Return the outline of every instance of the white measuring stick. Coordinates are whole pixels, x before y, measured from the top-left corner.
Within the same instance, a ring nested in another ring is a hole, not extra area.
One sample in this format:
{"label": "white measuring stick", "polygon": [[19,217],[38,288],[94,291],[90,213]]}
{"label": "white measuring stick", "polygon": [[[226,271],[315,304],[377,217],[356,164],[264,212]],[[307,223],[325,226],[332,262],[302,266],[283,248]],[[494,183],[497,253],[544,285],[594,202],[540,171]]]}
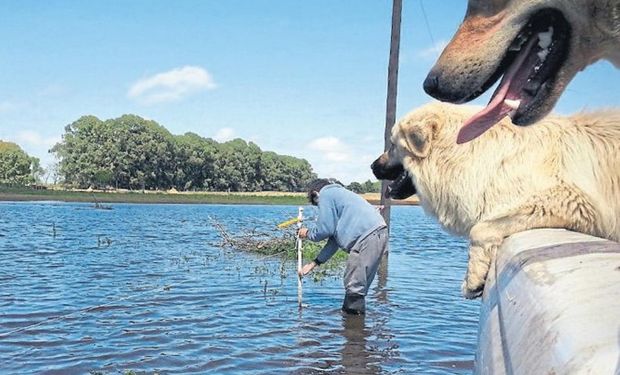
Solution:
{"label": "white measuring stick", "polygon": [[[298,303],[300,310],[302,307],[302,277],[300,273],[302,269],[302,239],[297,234],[296,241],[297,254],[298,276]],[[302,227],[303,221],[303,207],[298,207],[298,220],[297,227],[298,231]]]}

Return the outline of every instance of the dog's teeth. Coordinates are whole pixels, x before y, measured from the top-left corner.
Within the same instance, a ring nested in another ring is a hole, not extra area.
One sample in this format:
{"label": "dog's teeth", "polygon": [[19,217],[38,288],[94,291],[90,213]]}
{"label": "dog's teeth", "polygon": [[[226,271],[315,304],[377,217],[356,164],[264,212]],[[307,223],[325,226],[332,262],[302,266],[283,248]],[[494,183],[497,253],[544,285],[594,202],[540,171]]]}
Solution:
{"label": "dog's teeth", "polygon": [[520,104],[520,100],[517,100],[505,99],[503,103],[510,108],[514,110],[517,110]]}
{"label": "dog's teeth", "polygon": [[548,49],[544,49],[540,51],[537,54],[540,60],[544,62],[546,58],[549,53],[549,51]]}
{"label": "dog's teeth", "polygon": [[545,50],[551,45],[553,33],[553,28],[554,27],[550,26],[547,32],[542,32],[538,34],[539,40],[538,46],[544,50]]}

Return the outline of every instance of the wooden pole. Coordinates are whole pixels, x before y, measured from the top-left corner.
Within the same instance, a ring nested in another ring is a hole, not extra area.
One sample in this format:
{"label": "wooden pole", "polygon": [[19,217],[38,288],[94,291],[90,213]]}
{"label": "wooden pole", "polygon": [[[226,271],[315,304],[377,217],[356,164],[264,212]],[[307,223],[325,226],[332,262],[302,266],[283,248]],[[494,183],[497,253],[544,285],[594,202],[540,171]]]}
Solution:
{"label": "wooden pole", "polygon": [[[384,137],[384,151],[388,150],[391,144],[390,140],[392,128],[395,122],[396,113],[397,95],[398,68],[399,62],[400,35],[402,7],[402,0],[393,0],[391,38],[389,59],[388,72],[387,98],[386,103],[386,117]],[[382,180],[381,189],[381,199],[380,204],[384,207],[382,211],[382,215],[389,229],[390,225],[390,200],[385,198],[385,194],[387,189],[388,183]]]}
{"label": "wooden pole", "polygon": [[[297,254],[298,276],[298,306],[300,310],[302,307],[302,277],[300,274],[302,267],[302,239],[297,234],[296,242]],[[302,227],[303,219],[303,207],[298,207],[298,216],[297,227],[298,231]]]}

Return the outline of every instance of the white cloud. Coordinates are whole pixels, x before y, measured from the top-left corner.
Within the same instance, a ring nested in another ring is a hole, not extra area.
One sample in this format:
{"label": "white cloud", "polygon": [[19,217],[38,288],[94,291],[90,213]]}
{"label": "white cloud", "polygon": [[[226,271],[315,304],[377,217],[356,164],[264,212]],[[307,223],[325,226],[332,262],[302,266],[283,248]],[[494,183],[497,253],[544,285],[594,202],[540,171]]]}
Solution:
{"label": "white cloud", "polygon": [[29,129],[25,130],[19,131],[0,132],[0,139],[18,144],[22,149],[30,155],[39,158],[42,165],[48,164],[53,162],[53,156],[48,152],[51,147],[61,140],[61,136],[46,136],[36,130]]}
{"label": "white cloud", "polygon": [[48,149],[55,144],[61,140],[60,137],[55,136],[51,137],[44,137],[39,133],[35,131],[31,130],[25,130],[17,133],[16,138],[17,143],[21,145],[24,144],[31,146],[35,148],[44,148]]}
{"label": "white cloud", "polygon": [[234,138],[235,134],[235,133],[234,129],[230,128],[222,128],[217,131],[213,138],[217,141],[220,142],[225,142],[230,140]]}
{"label": "white cloud", "polygon": [[321,152],[324,158],[329,161],[338,162],[342,162],[347,161],[351,159],[350,148],[337,138],[332,136],[315,139],[308,144],[308,148],[315,151]]}
{"label": "white cloud", "polygon": [[127,96],[144,104],[152,104],[179,100],[192,94],[206,90],[214,89],[216,85],[211,75],[204,68],[193,66],[185,66],[168,71],[156,74],[138,81],[133,84],[128,91]]}
{"label": "white cloud", "polygon": [[437,58],[448,44],[448,41],[444,40],[439,40],[433,45],[427,48],[420,50],[416,51],[416,56],[425,59]]}
{"label": "white cloud", "polygon": [[293,153],[305,158],[310,162],[318,176],[323,177],[331,177],[336,178],[346,184],[355,181],[362,182],[369,179],[375,180],[370,167],[371,162],[380,154],[381,145],[374,143],[372,144],[364,143],[359,140],[353,141],[349,144],[344,142],[338,138],[333,136],[328,136],[320,138],[314,139],[307,144],[303,152],[297,151]]}

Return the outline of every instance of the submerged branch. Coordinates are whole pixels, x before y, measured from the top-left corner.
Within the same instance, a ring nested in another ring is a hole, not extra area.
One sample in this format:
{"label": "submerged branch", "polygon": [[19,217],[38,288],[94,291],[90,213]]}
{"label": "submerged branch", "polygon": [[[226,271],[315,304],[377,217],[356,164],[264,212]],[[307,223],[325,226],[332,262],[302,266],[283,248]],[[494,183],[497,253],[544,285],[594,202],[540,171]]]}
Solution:
{"label": "submerged branch", "polygon": [[[212,226],[218,233],[221,239],[220,247],[225,248],[226,247],[249,252],[266,256],[274,256],[278,255],[287,259],[296,259],[295,237],[296,231],[296,227],[290,227],[286,229],[274,229],[270,231],[259,230],[254,228],[233,235],[226,229],[222,223],[212,217],[208,217]],[[316,258],[321,249],[325,245],[325,241],[317,243],[309,241],[304,241],[302,254],[305,261],[310,261]],[[327,269],[340,270],[348,255],[343,251],[339,251],[332,258],[322,269]]]}
{"label": "submerged branch", "polygon": [[296,254],[295,245],[295,230],[276,231],[275,228],[271,233],[262,231],[255,228],[233,235],[218,221],[210,216],[211,224],[217,231],[221,239],[220,247],[228,247],[236,249],[264,255],[270,255],[281,254],[287,257],[292,257]]}

